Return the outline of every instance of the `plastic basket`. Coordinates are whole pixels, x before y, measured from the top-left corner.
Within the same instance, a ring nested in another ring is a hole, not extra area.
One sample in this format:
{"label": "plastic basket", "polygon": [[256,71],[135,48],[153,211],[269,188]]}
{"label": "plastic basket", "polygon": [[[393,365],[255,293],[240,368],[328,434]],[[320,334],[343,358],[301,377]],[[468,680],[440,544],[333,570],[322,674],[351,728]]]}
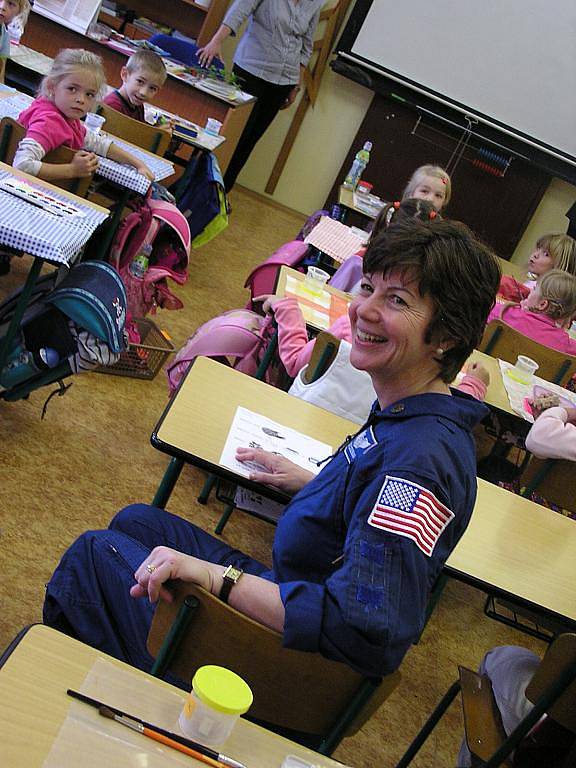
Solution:
{"label": "plastic basket", "polygon": [[130,344],[128,350],[122,352],[119,360],[111,366],[97,368],[96,372],[152,380],[164,364],[169,355],[175,351],[175,347],[151,319],[134,319],[140,334],[141,340],[139,344]]}

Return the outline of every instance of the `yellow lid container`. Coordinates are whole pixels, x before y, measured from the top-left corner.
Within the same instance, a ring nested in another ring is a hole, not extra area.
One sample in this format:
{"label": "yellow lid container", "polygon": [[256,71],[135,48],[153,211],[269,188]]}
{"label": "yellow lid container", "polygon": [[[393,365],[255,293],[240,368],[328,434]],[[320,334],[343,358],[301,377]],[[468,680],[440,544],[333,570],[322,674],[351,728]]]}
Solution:
{"label": "yellow lid container", "polygon": [[192,679],[192,687],[195,694],[201,702],[218,712],[231,715],[240,715],[246,713],[253,702],[253,694],[247,683],[239,676],[230,670],[219,666],[209,665],[199,668]]}

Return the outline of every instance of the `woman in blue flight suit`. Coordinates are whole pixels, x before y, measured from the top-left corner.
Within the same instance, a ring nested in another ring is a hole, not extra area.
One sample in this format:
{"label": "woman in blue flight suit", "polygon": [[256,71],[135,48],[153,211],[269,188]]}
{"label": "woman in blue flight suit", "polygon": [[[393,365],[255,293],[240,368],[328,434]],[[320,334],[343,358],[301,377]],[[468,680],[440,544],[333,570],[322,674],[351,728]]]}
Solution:
{"label": "woman in blue flight suit", "polygon": [[409,223],[390,228],[372,241],[364,259],[365,274],[360,294],[351,304],[352,340],[351,363],[371,375],[377,398],[367,424],[314,477],[282,458],[249,448],[239,451],[240,460],[256,460],[265,468],[250,477],[296,493],[279,523],[275,537],[271,570],[177,516],[145,505],[132,505],[116,515],[108,530],[86,532],[68,549],[47,587],[44,622],[145,670],[153,662],[144,647],[156,599],[171,598],[163,584],[174,577],[199,584],[257,621],[283,633],[285,646],[316,652],[345,663],[362,673],[378,677],[395,669],[422,629],[429,591],[470,520],[476,497],[475,449],[471,429],[486,415],[485,405],[448,387],[479,340],[500,281],[499,267],[493,254],[461,224],[435,220]]}

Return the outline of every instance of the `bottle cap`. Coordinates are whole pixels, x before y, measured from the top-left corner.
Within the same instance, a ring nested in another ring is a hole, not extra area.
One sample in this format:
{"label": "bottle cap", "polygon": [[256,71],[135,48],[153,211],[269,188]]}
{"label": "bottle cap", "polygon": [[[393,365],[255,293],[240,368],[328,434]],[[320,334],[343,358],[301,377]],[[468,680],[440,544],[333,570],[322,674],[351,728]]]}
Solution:
{"label": "bottle cap", "polygon": [[364,150],[369,151],[371,151],[373,146],[372,142],[370,141],[366,141],[364,145]]}
{"label": "bottle cap", "polygon": [[234,672],[225,668],[213,665],[208,665],[197,669],[192,681],[192,688],[198,699],[211,708],[221,713],[233,715],[240,715],[247,712],[253,701],[252,691],[246,682]]}

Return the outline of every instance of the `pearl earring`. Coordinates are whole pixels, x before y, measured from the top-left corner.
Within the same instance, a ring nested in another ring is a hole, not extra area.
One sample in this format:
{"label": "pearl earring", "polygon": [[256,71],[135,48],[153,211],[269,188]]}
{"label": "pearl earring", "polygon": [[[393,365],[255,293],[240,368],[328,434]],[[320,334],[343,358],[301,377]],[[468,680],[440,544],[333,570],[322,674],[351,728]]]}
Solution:
{"label": "pearl earring", "polygon": [[445,352],[445,351],[443,348],[439,347],[438,349],[437,347],[436,354],[437,356],[442,357]]}

